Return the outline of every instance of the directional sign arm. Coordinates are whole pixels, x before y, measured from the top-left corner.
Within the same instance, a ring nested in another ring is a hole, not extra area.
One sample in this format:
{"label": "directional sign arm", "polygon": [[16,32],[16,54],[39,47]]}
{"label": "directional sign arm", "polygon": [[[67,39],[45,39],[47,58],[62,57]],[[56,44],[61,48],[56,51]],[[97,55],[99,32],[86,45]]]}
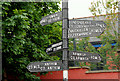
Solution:
{"label": "directional sign arm", "polygon": [[32,63],[28,64],[27,69],[31,72],[40,72],[53,71],[57,71],[62,70],[62,61],[50,61],[48,62],[30,62]]}
{"label": "directional sign arm", "polygon": [[62,20],[62,11],[60,12],[54,13],[50,15],[43,17],[41,21],[40,22],[40,23],[42,26],[56,22]]}
{"label": "directional sign arm", "polygon": [[68,34],[68,38],[74,38],[89,37],[95,37],[101,35],[105,29],[106,25],[103,21],[99,21],[87,20],[78,20],[72,19],[74,20],[69,20],[69,25]]}
{"label": "directional sign arm", "polygon": [[75,61],[88,62],[100,62],[101,60],[101,56],[99,54],[95,53],[84,52],[76,51],[69,51],[69,60],[71,61]]}
{"label": "directional sign arm", "polygon": [[63,50],[63,42],[57,42],[59,43],[52,44],[47,47],[46,52],[48,54],[55,53],[55,52]]}

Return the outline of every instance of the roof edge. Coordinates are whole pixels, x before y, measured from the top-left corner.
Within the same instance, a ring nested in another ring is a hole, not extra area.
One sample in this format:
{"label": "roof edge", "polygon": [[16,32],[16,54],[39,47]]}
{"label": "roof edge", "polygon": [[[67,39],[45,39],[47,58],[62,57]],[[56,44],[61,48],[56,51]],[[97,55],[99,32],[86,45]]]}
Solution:
{"label": "roof edge", "polygon": [[[74,18],[73,18],[69,20],[75,19],[79,19],[85,18],[89,18],[93,17],[91,18],[99,16],[112,15],[110,14],[100,14],[102,15],[90,16],[86,17]],[[116,14],[120,14],[120,12],[116,12],[118,13],[114,13]]]}

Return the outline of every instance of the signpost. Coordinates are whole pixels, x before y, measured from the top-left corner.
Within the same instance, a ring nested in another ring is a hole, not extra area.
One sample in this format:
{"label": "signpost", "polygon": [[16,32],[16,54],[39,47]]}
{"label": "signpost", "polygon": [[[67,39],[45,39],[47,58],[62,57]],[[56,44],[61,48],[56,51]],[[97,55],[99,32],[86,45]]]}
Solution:
{"label": "signpost", "polygon": [[[31,62],[27,67],[27,69],[31,72],[39,72],[52,71],[56,71],[63,70],[63,81],[68,81],[68,69],[69,69],[68,65],[68,61],[73,61],[90,62],[100,62],[101,60],[101,59],[100,55],[95,53],[81,52],[73,51],[69,51],[69,55],[68,52],[68,38],[73,38],[86,37],[90,37],[99,36],[104,30],[106,26],[106,24],[102,21],[83,20],[79,20],[71,19],[73,20],[68,20],[68,0],[62,0],[62,10],[63,11],[59,12],[43,17],[42,20],[41,19],[40,23],[42,26],[52,23],[62,20],[62,42],[61,42],[54,44],[50,45],[46,50],[46,53],[50,54],[51,53],[61,50],[63,50],[63,54],[62,61],[57,61],[41,62]],[[74,45],[75,47],[75,42]],[[76,47],[75,48],[76,50]]]}
{"label": "signpost", "polygon": [[75,61],[88,62],[100,62],[101,60],[101,59],[100,55],[96,53],[82,52],[73,51],[69,51],[69,61]]}
{"label": "signpost", "polygon": [[56,22],[62,20],[62,11],[60,12],[58,12],[44,17],[42,19],[40,22],[40,23],[42,26]]}
{"label": "signpost", "polygon": [[57,51],[63,50],[62,45],[64,43],[61,42],[57,42],[59,43],[49,45],[47,49],[46,48],[46,53],[49,54],[53,53]]}
{"label": "signpost", "polygon": [[62,70],[63,66],[62,68],[62,61],[51,61],[47,62],[31,62],[27,67],[27,69],[31,72],[39,72],[52,71],[57,71]]}
{"label": "signpost", "polygon": [[100,36],[98,35],[102,34],[105,29],[106,25],[103,21],[99,21],[87,20],[78,20],[72,19],[74,20],[69,20],[69,25],[68,34],[68,38],[74,38],[87,37],[91,37]]}

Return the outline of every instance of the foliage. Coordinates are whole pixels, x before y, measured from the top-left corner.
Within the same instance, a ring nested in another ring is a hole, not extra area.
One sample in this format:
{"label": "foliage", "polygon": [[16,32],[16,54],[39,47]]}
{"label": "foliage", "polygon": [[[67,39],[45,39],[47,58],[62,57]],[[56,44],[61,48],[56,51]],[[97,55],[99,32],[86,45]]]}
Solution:
{"label": "foliage", "polygon": [[[103,34],[100,36],[98,37],[100,38],[102,43],[101,48],[100,46],[97,50],[101,56],[104,62],[103,61],[104,65],[103,68],[106,69],[120,69],[118,68],[119,66],[119,55],[117,54],[118,40],[118,34],[117,29],[118,31],[118,24],[117,26],[118,20],[118,12],[117,14],[118,6],[118,0],[114,1],[116,0],[105,0],[107,1],[101,0],[97,0],[96,2],[92,2],[91,5],[91,7],[89,9],[95,17],[94,19],[99,19],[97,18],[101,19],[100,18],[103,20],[104,18],[104,22],[105,22],[107,26]],[[103,19],[99,16],[104,13],[102,13],[103,12],[107,15],[102,16],[104,17]],[[114,43],[115,40],[116,44],[114,47],[110,44]],[[110,63],[106,63],[107,60]]]}
{"label": "foliage", "polygon": [[19,79],[23,79],[26,81],[34,81],[32,80],[40,78],[38,77],[37,77],[28,71],[26,67],[30,62],[40,61],[59,60],[59,58],[53,57],[49,57],[45,52],[45,48],[52,43],[61,40],[62,35],[61,31],[61,22],[59,22],[44,26],[41,26],[40,23],[39,23],[42,17],[52,13],[58,12],[56,11],[60,10],[60,9],[57,3],[53,2],[17,2],[19,3],[11,2],[6,2],[2,3],[2,39],[3,37],[2,43],[3,63],[3,69],[4,67],[7,71],[7,73],[11,73],[16,76],[19,76]]}

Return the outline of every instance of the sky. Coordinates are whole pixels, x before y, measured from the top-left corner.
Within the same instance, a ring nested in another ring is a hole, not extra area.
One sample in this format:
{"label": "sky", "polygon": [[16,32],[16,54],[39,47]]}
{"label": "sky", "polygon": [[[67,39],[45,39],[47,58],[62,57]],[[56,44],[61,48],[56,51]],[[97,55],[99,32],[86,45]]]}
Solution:
{"label": "sky", "polygon": [[[68,4],[69,12],[68,10],[69,14],[69,19],[76,18],[84,17],[93,16],[89,9],[90,5],[91,7],[91,2],[95,0],[69,0]],[[60,4],[61,9],[62,8],[62,4]]]}

